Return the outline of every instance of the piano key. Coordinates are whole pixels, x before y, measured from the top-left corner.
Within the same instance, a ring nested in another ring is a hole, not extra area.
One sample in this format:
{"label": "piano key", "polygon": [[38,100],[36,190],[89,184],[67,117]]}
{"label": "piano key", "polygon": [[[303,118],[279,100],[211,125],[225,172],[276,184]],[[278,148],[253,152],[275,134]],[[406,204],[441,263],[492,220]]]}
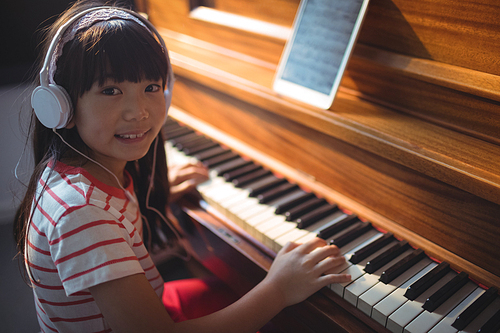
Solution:
{"label": "piano key", "polygon": [[452,280],[437,291],[427,299],[423,306],[424,309],[432,313],[435,310],[450,297],[463,286],[469,281],[468,274],[462,272],[452,279]]}
{"label": "piano key", "polygon": [[251,193],[249,194],[251,197],[255,197],[262,193],[263,193],[280,185],[284,184],[288,181],[287,180],[283,178],[277,178],[277,177],[273,175],[272,177],[266,177],[265,181],[264,178],[257,186],[256,184],[246,187],[245,188]]}
{"label": "piano key", "polygon": [[407,241],[401,241],[395,244],[389,249],[375,258],[371,260],[366,264],[365,271],[368,273],[372,273],[380,269],[380,267],[384,266],[394,258],[410,248],[410,247]]}
{"label": "piano key", "polygon": [[327,239],[338,233],[340,231],[353,224],[358,221],[359,221],[358,217],[354,214],[347,216],[342,220],[323,229],[318,232],[318,237],[322,238],[323,239]]}
{"label": "piano key", "polygon": [[367,246],[355,252],[348,260],[354,264],[355,264],[359,263],[362,259],[363,260],[371,254],[388,244],[394,240],[395,240],[392,233],[387,233],[383,235],[383,236]]}
{"label": "piano key", "polygon": [[206,159],[201,162],[208,168],[212,168],[216,166],[234,159],[238,158],[239,156],[235,153],[231,151],[226,152],[226,153]]}
{"label": "piano key", "polygon": [[349,216],[341,211],[337,211],[331,215],[324,218],[311,226],[301,229],[296,228],[287,233],[282,235],[275,240],[276,246],[280,248],[284,246],[288,242],[293,242],[302,243],[305,241],[301,238],[308,237],[311,233],[315,237],[319,229],[323,228],[325,225],[329,225],[338,221],[342,221],[345,217]]}
{"label": "piano key", "polygon": [[409,300],[413,300],[416,298],[429,287],[449,272],[450,268],[448,263],[442,262],[434,269],[412,285],[406,291],[405,295]]}
{"label": "piano key", "polygon": [[263,167],[255,164],[251,164],[242,168],[223,174],[222,177],[227,180],[225,181],[231,182],[235,179],[239,177],[244,176],[258,170],[263,169]]}
{"label": "piano key", "polygon": [[359,237],[370,230],[373,229],[372,225],[369,223],[359,223],[358,225],[347,233],[346,233],[341,236],[333,238],[330,244],[335,245],[340,248],[341,247],[349,243],[355,239]]}
{"label": "piano key", "polygon": [[460,303],[448,314],[437,324],[428,332],[431,333],[456,333],[457,329],[452,326],[452,324],[456,319],[460,313],[461,313],[484,293],[484,290],[481,288],[476,288],[467,298]]}
{"label": "piano key", "polygon": [[267,203],[272,200],[297,189],[299,189],[298,185],[291,183],[286,183],[281,185],[273,189],[269,190],[268,191],[258,195],[257,198],[259,201],[259,203],[263,204]]}
{"label": "piano key", "polygon": [[422,307],[423,304],[428,297],[434,293],[451,280],[457,275],[455,272],[450,272],[439,280],[433,285],[413,301],[407,301],[391,314],[387,319],[387,327],[391,332],[396,333],[403,333],[404,327],[407,325],[422,312],[425,311]]}
{"label": "piano key", "polygon": [[381,276],[380,281],[386,284],[390,282],[395,278],[422,259],[426,257],[425,252],[421,249],[415,249],[411,254],[404,258],[394,265],[383,272]]}
{"label": "piano key", "polygon": [[172,145],[173,146],[179,150],[183,150],[181,148],[185,143],[202,140],[210,141],[212,141],[208,139],[195,133],[188,133],[190,134],[183,135],[175,138],[169,139],[169,140]]}
{"label": "piano key", "polygon": [[226,163],[220,165],[214,168],[214,172],[219,176],[223,176],[223,174],[233,171],[248,165],[252,164],[253,162],[249,160],[247,160],[241,157],[239,157]]}
{"label": "piano key", "polygon": [[500,302],[500,297],[496,297],[494,301],[489,305],[468,325],[464,329],[458,332],[465,333],[474,333],[479,332],[484,333],[492,330],[495,332],[499,330],[494,330],[495,326],[495,323],[498,324],[499,320]]}
{"label": "piano key", "polygon": [[314,197],[292,208],[283,214],[287,217],[287,221],[292,221],[305,214],[323,205],[327,204],[326,200],[321,198]]}
{"label": "piano key", "polygon": [[[407,249],[406,251],[401,253],[383,266],[378,269],[372,273],[367,273],[362,275],[347,286],[344,291],[344,299],[353,305],[357,307],[358,298],[359,296],[375,285],[378,281],[382,272],[396,262],[400,260],[413,251],[411,249]],[[366,266],[365,269],[366,272]]]}
{"label": "piano key", "polygon": [[500,329],[500,310],[498,310],[478,331],[478,333],[494,333],[499,331]]}
{"label": "piano key", "polygon": [[404,295],[406,289],[413,283],[437,266],[437,263],[433,262],[427,266],[410,279],[400,286],[393,292],[383,299],[376,304],[375,305],[372,310],[372,318],[383,326],[387,326],[387,320],[390,315],[400,307],[408,301],[408,300]]}
{"label": "piano key", "polygon": [[313,224],[323,218],[333,213],[338,210],[337,205],[333,204],[326,204],[315,209],[297,218],[296,222],[298,228],[303,229]]}
{"label": "piano key", "polygon": [[188,150],[183,152],[188,155],[191,155],[198,160],[202,162],[208,159],[228,152],[226,148],[219,146],[218,144],[214,147],[206,148],[202,149],[202,147],[198,147],[190,149],[186,149]]}
{"label": "piano key", "polygon": [[400,286],[427,267],[433,262],[427,257],[421,260],[411,267],[389,283],[387,284],[380,282],[366,292],[362,294],[359,298],[357,307],[366,314],[371,317],[373,308],[376,304],[389,295]]}
{"label": "piano key", "polygon": [[279,214],[284,213],[293,207],[294,207],[314,197],[315,197],[314,193],[302,191],[302,195],[288,202],[286,202],[276,207],[276,214]]}
{"label": "piano key", "polygon": [[428,332],[432,328],[448,314],[452,311],[455,306],[461,302],[474,291],[478,286],[471,281],[469,279],[465,285],[464,285],[455,293],[432,312],[424,311],[405,327],[404,333],[421,333]]}
{"label": "piano key", "polygon": [[168,131],[168,139],[172,139],[180,136],[192,133],[194,133],[194,130],[186,126],[180,126],[180,127]]}
{"label": "piano key", "polygon": [[[353,264],[347,260],[355,251],[364,247],[382,236],[383,234],[375,229],[371,229],[371,230],[361,236],[355,240],[340,248],[341,254],[347,259],[343,264],[338,266],[330,272],[336,274],[346,270]],[[345,229],[349,231],[349,228]],[[332,286],[329,287],[332,288]]]}
{"label": "piano key", "polygon": [[497,288],[492,287],[485,292],[476,300],[468,308],[458,315],[456,319],[453,323],[452,326],[458,330],[462,330],[487,306],[497,297],[498,292]]}
{"label": "piano key", "polygon": [[252,172],[233,179],[231,182],[237,187],[242,187],[249,183],[250,183],[260,178],[267,176],[272,175],[272,172],[268,170],[260,168]]}

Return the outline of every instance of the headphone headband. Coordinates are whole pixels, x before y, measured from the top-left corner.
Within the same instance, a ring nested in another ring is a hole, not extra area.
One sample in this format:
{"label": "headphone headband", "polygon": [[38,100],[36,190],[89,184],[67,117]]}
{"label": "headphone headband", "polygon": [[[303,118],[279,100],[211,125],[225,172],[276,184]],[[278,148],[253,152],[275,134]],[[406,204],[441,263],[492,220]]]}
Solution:
{"label": "headphone headband", "polygon": [[[54,82],[53,76],[56,69],[56,62],[62,51],[64,44],[73,39],[76,33],[80,30],[88,27],[97,22],[118,19],[131,20],[141,25],[151,33],[155,35],[164,52],[168,67],[167,89],[165,91],[165,97],[167,105],[167,112],[171,102],[171,93],[174,81],[174,76],[166,46],[161,36],[154,26],[147,20],[138,14],[132,11],[127,9],[109,6],[101,6],[85,10],[73,16],[58,29],[48,48],[40,74],[40,86],[33,91],[31,98],[32,106],[38,118],[44,126],[57,129],[65,127],[71,119],[72,113],[72,104],[68,93]],[[69,34],[65,34],[71,26]]]}

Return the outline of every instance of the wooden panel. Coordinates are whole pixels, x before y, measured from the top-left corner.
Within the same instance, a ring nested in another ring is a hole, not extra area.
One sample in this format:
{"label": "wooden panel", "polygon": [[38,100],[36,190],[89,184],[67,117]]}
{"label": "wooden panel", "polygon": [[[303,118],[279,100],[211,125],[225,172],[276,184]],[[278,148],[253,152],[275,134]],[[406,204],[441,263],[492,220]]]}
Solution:
{"label": "wooden panel", "polygon": [[499,60],[498,56],[500,48],[500,3],[496,0],[481,0],[473,1],[451,0],[421,0],[417,1],[397,0],[371,0],[366,20],[359,39],[362,43],[398,53],[455,65],[496,75],[500,74]]}
{"label": "wooden panel", "polygon": [[[308,127],[238,100],[180,77],[177,82],[173,103],[198,118],[241,140],[249,145],[306,174],[317,182],[343,194],[367,208],[397,223],[407,229],[461,257],[498,276],[500,275],[500,260],[495,254],[500,253],[498,219],[500,215],[500,206],[400,165],[322,133],[315,131]],[[349,206],[347,208],[377,224],[371,217]],[[404,238],[411,241],[411,237],[404,234]],[[473,275],[479,273],[470,271]],[[443,256],[437,253],[437,257]]]}

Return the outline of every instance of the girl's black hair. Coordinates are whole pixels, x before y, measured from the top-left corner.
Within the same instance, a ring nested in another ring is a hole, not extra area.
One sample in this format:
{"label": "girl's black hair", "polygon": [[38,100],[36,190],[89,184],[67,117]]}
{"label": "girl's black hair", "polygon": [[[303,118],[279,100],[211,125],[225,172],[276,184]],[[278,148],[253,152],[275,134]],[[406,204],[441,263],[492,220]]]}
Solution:
{"label": "girl's black hair", "polygon": [[[65,44],[62,54],[57,61],[54,81],[68,92],[74,107],[79,98],[97,81],[101,83],[110,76],[118,82],[126,81],[137,82],[141,80],[162,80],[165,88],[169,70],[165,52],[155,37],[146,28],[133,21],[116,19],[96,23],[87,29],[78,32],[72,40]],[[14,236],[21,255],[26,255],[25,243],[33,209],[33,200],[38,200],[42,195],[36,191],[40,177],[50,161],[57,162],[64,158],[79,157],[61,141],[52,130],[43,126],[32,111],[29,129],[33,146],[35,167],[24,197],[17,212],[14,224]],[[146,208],[145,201],[153,165],[154,145],[152,145],[146,155],[137,161],[127,162],[126,169],[132,176],[141,212],[150,225],[144,227],[144,237],[146,246],[150,245],[147,240],[151,238],[152,242],[163,247],[163,243],[157,232],[159,227],[166,234],[171,233],[164,223],[160,223],[157,215]],[[157,156],[154,184],[150,197],[149,205],[164,213],[166,209],[169,193],[167,164],[161,131],[158,135]],[[44,48],[39,59],[41,69],[48,46],[60,26],[77,13],[89,8],[106,5],[120,6],[116,3],[93,1],[78,1],[62,14],[59,18],[45,33]],[[60,129],[58,133],[75,148],[87,155],[92,154],[80,137],[76,127]],[[34,82],[34,86],[40,85],[38,75]],[[89,162],[82,160],[82,165]]]}

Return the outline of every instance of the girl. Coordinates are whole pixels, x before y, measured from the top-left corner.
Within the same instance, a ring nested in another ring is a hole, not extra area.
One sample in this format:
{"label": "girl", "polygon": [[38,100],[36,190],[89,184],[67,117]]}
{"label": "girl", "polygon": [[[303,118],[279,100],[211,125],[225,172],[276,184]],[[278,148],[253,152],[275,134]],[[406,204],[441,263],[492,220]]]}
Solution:
{"label": "girl", "polygon": [[[79,1],[58,19],[48,32],[46,50],[48,61],[41,67],[48,72],[48,82],[65,88],[60,92],[47,92],[55,87],[44,83],[45,75],[41,75],[42,88],[36,88],[31,100],[37,116],[32,117],[35,169],[19,211],[15,227],[15,235],[20,252],[24,258],[33,290],[39,323],[43,332],[255,332],[285,307],[301,301],[328,284],[349,281],[351,276],[327,273],[344,261],[337,248],[317,239],[301,245],[288,243],[278,254],[265,279],[240,299],[219,311],[194,319],[188,314],[171,319],[176,306],[168,303],[168,290],[150,257],[147,249],[162,242],[158,235],[165,224],[157,222],[165,212],[169,191],[165,157],[160,130],[165,119],[173,80],[167,52],[159,35],[143,18],[118,7],[96,7],[104,4]],[[54,125],[45,119],[45,112],[53,112],[63,120]],[[64,90],[69,96],[68,106],[74,109],[64,120]],[[203,180],[204,172],[197,170],[191,176]],[[59,102],[53,104],[47,102],[54,94]]]}

